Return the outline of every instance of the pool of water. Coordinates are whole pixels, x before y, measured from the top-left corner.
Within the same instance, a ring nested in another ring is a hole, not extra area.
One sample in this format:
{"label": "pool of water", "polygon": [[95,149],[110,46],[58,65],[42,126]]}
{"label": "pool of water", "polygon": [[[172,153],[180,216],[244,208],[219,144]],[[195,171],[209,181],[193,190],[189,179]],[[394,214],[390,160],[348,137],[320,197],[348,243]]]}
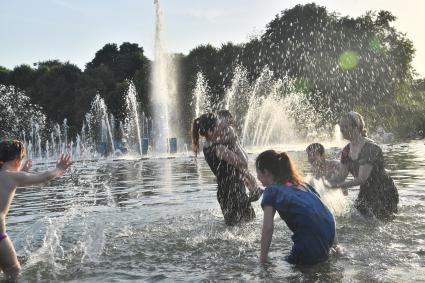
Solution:
{"label": "pool of water", "polygon": [[[308,268],[299,268],[287,264],[283,258],[291,248],[290,232],[282,220],[276,217],[275,230],[270,253],[271,265],[263,266],[258,265],[262,212],[258,202],[254,203],[257,216],[256,220],[233,227],[225,227],[216,196],[216,186],[215,179],[202,157],[184,156],[172,159],[128,160],[117,161],[79,162],[63,177],[40,187],[19,188],[8,217],[8,232],[14,243],[23,266],[21,282],[51,281],[86,282],[173,281],[206,281],[229,280],[243,281],[330,282],[392,282],[425,281],[425,146],[423,140],[383,146],[388,170],[398,186],[400,197],[399,212],[395,220],[386,224],[371,220],[365,220],[354,211],[350,211],[336,218],[338,239],[344,250],[343,255],[335,255],[326,263]],[[309,171],[302,145],[289,150],[305,173]],[[348,195],[349,203],[355,199],[359,189],[351,189]],[[35,171],[44,170],[49,164],[34,166]],[[250,158],[252,163],[258,151],[252,151]]]}

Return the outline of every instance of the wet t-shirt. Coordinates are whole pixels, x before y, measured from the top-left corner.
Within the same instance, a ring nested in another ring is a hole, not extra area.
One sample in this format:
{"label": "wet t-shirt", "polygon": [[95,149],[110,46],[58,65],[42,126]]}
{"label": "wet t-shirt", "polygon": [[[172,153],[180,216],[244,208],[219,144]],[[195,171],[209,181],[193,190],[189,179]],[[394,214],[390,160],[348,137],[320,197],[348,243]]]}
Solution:
{"label": "wet t-shirt", "polygon": [[384,167],[384,157],[380,147],[372,141],[367,139],[360,152],[357,159],[353,160],[350,156],[350,144],[346,145],[342,152],[341,159],[341,163],[346,166],[348,170],[354,177],[358,177],[360,168],[360,166],[368,164],[373,167],[366,182],[361,185],[359,193],[355,203],[356,208],[365,216],[369,216],[373,215],[379,219],[384,220],[388,220],[392,218],[393,214],[397,213],[397,207],[399,199],[398,191],[392,179],[387,173]]}
{"label": "wet t-shirt", "polygon": [[292,239],[294,243],[291,253],[287,258],[290,263],[297,264],[313,264],[324,261],[328,258],[330,249],[334,241],[335,235],[335,221],[333,215],[329,210],[322,202],[319,195],[314,188],[306,184],[299,186],[295,186],[291,184],[273,184],[265,189],[261,205],[264,209],[265,204],[274,208],[293,233]]}

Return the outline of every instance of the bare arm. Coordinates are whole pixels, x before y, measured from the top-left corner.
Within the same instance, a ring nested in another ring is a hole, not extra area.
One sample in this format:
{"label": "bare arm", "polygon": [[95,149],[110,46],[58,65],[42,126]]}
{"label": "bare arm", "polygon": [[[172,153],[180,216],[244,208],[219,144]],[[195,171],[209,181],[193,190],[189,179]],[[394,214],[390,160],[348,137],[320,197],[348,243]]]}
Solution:
{"label": "bare arm", "polygon": [[328,181],[332,184],[338,184],[342,182],[347,178],[348,174],[349,173],[347,168],[344,164],[340,164],[339,167]]}
{"label": "bare arm", "polygon": [[25,186],[34,185],[46,182],[50,180],[63,174],[63,171],[56,168],[54,169],[37,174],[32,174],[25,172],[18,172],[14,174],[13,175],[16,186],[19,187]]}
{"label": "bare arm", "polygon": [[261,243],[261,247],[260,262],[264,264],[267,260],[269,249],[271,242],[274,229],[274,217],[276,210],[271,206],[266,205],[265,207],[264,205],[264,214],[262,232]]}
{"label": "bare arm", "polygon": [[245,159],[248,164],[248,155],[245,150],[244,150],[239,142],[236,142],[235,147],[235,151],[241,158]]}
{"label": "bare arm", "polygon": [[37,174],[30,174],[26,172],[17,172],[13,174],[13,179],[17,187],[33,185],[43,183],[48,181],[56,177],[63,175],[64,172],[72,163],[70,155],[62,155],[58,161],[55,169],[54,169]]}
{"label": "bare arm", "polygon": [[248,164],[247,165],[247,160],[227,148],[226,146],[222,145],[217,145],[215,149],[217,158],[218,158],[233,166],[237,167],[241,169],[246,169]]}
{"label": "bare arm", "polygon": [[263,193],[263,191],[259,186],[258,188],[257,183],[255,177],[247,170],[244,170],[243,174],[243,178],[245,185],[245,186],[249,191],[249,199],[251,202],[256,201],[260,198]]}
{"label": "bare arm", "polygon": [[257,182],[254,176],[247,170],[245,170],[243,175],[243,179],[246,187],[250,192],[251,193],[255,192],[258,189]]}
{"label": "bare arm", "polygon": [[364,164],[359,167],[359,173],[358,177],[357,177],[352,180],[337,184],[333,185],[336,187],[347,188],[356,186],[361,185],[365,183],[369,177],[371,172],[372,172],[373,166],[369,164]]}

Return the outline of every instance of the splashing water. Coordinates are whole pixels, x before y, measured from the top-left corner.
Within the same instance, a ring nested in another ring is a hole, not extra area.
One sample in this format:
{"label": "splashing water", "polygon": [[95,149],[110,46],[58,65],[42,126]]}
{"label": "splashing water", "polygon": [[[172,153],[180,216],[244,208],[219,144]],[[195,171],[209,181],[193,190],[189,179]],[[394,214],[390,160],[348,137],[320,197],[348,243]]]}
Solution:
{"label": "splashing water", "polygon": [[323,202],[335,216],[342,216],[348,212],[349,207],[346,195],[345,197],[341,189],[327,188],[324,184],[322,180],[319,180],[311,177],[307,178],[307,182],[315,188],[319,194]]}
{"label": "splashing water", "polygon": [[142,137],[141,132],[143,132],[143,129],[141,129],[140,124],[140,120],[139,116],[138,105],[136,97],[136,90],[134,84],[130,82],[126,98],[127,108],[129,113],[129,117],[130,130],[130,133],[132,128],[135,128],[137,136],[137,139],[139,147],[139,154],[142,155]]}
{"label": "splashing water", "polygon": [[177,84],[175,76],[176,70],[173,58],[168,54],[166,52],[164,36],[164,29],[162,13],[159,0],[155,0],[156,21],[155,38],[155,57],[153,66],[152,79],[153,87],[151,96],[153,107],[153,130],[155,150],[160,153],[166,153],[168,146],[167,140],[177,134],[177,129],[171,127],[170,118],[173,121],[179,117],[178,109],[175,105],[176,101],[176,92]]}
{"label": "splashing water", "polygon": [[[130,160],[89,162],[76,163],[71,174],[54,182],[48,188],[19,188],[14,201],[17,205],[10,212],[8,232],[15,245],[23,266],[22,281],[59,282],[102,282],[114,280],[125,282],[164,280],[177,281],[241,280],[246,281],[319,281],[334,282],[346,278],[350,281],[386,281],[407,282],[412,275],[405,270],[413,271],[416,281],[423,281],[423,233],[425,214],[423,183],[424,157],[425,148],[422,141],[386,146],[383,150],[400,193],[399,213],[393,222],[387,223],[364,219],[354,213],[345,213],[339,197],[317,183],[313,184],[336,215],[337,227],[338,240],[347,252],[342,256],[331,256],[330,262],[304,270],[295,269],[284,261],[283,255],[289,253],[292,245],[291,233],[282,220],[275,218],[275,230],[269,256],[273,264],[265,271],[257,266],[260,249],[262,211],[259,202],[253,203],[257,217],[252,221],[233,227],[226,227],[216,196],[216,181],[205,160],[186,157],[171,159]],[[309,172],[303,145],[290,152],[303,172]],[[346,202],[348,208],[358,193],[358,188],[352,188]]]}
{"label": "splashing water", "polygon": [[109,139],[110,145],[112,149],[112,155],[114,155],[115,151],[114,139],[108,115],[107,108],[104,101],[100,96],[101,95],[97,94],[92,104],[91,113],[93,113],[91,116],[92,120],[91,124],[94,125],[99,125],[96,123],[100,123],[101,126],[100,131],[101,132],[100,136],[100,140],[105,142],[109,137]]}
{"label": "splashing water", "polygon": [[211,110],[211,109],[207,100],[208,86],[207,82],[204,76],[201,72],[198,72],[195,87],[193,91],[193,97],[195,101],[195,117],[199,117],[202,113],[205,113]]}

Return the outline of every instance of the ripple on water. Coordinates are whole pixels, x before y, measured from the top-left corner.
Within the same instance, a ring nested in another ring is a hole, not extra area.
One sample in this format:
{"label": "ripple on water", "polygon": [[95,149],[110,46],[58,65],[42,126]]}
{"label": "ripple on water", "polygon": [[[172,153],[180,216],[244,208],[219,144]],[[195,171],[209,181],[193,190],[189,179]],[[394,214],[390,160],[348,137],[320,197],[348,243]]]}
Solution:
{"label": "ripple on water", "polygon": [[[338,240],[344,251],[342,255],[333,255],[328,262],[309,268],[298,268],[285,263],[283,258],[291,248],[290,232],[281,220],[277,218],[270,256],[272,263],[264,267],[258,266],[262,212],[258,203],[254,203],[257,217],[254,221],[234,227],[225,227],[216,198],[215,180],[206,163],[200,157],[195,161],[189,158],[138,160],[91,163],[77,163],[68,175],[51,183],[46,187],[23,188],[18,190],[8,219],[9,233],[14,242],[23,265],[22,282],[51,281],[89,282],[174,281],[217,281],[222,280],[245,281],[326,282],[393,282],[424,281],[425,240],[425,193],[423,189],[425,168],[425,147],[423,143],[413,142],[400,145],[383,146],[389,171],[399,188],[400,198],[398,218],[389,223],[363,219],[354,209],[336,218]],[[308,170],[304,149],[294,149],[291,153],[302,167]],[[354,188],[349,194],[348,203],[352,203],[359,190]],[[36,170],[46,168],[34,166]]]}

